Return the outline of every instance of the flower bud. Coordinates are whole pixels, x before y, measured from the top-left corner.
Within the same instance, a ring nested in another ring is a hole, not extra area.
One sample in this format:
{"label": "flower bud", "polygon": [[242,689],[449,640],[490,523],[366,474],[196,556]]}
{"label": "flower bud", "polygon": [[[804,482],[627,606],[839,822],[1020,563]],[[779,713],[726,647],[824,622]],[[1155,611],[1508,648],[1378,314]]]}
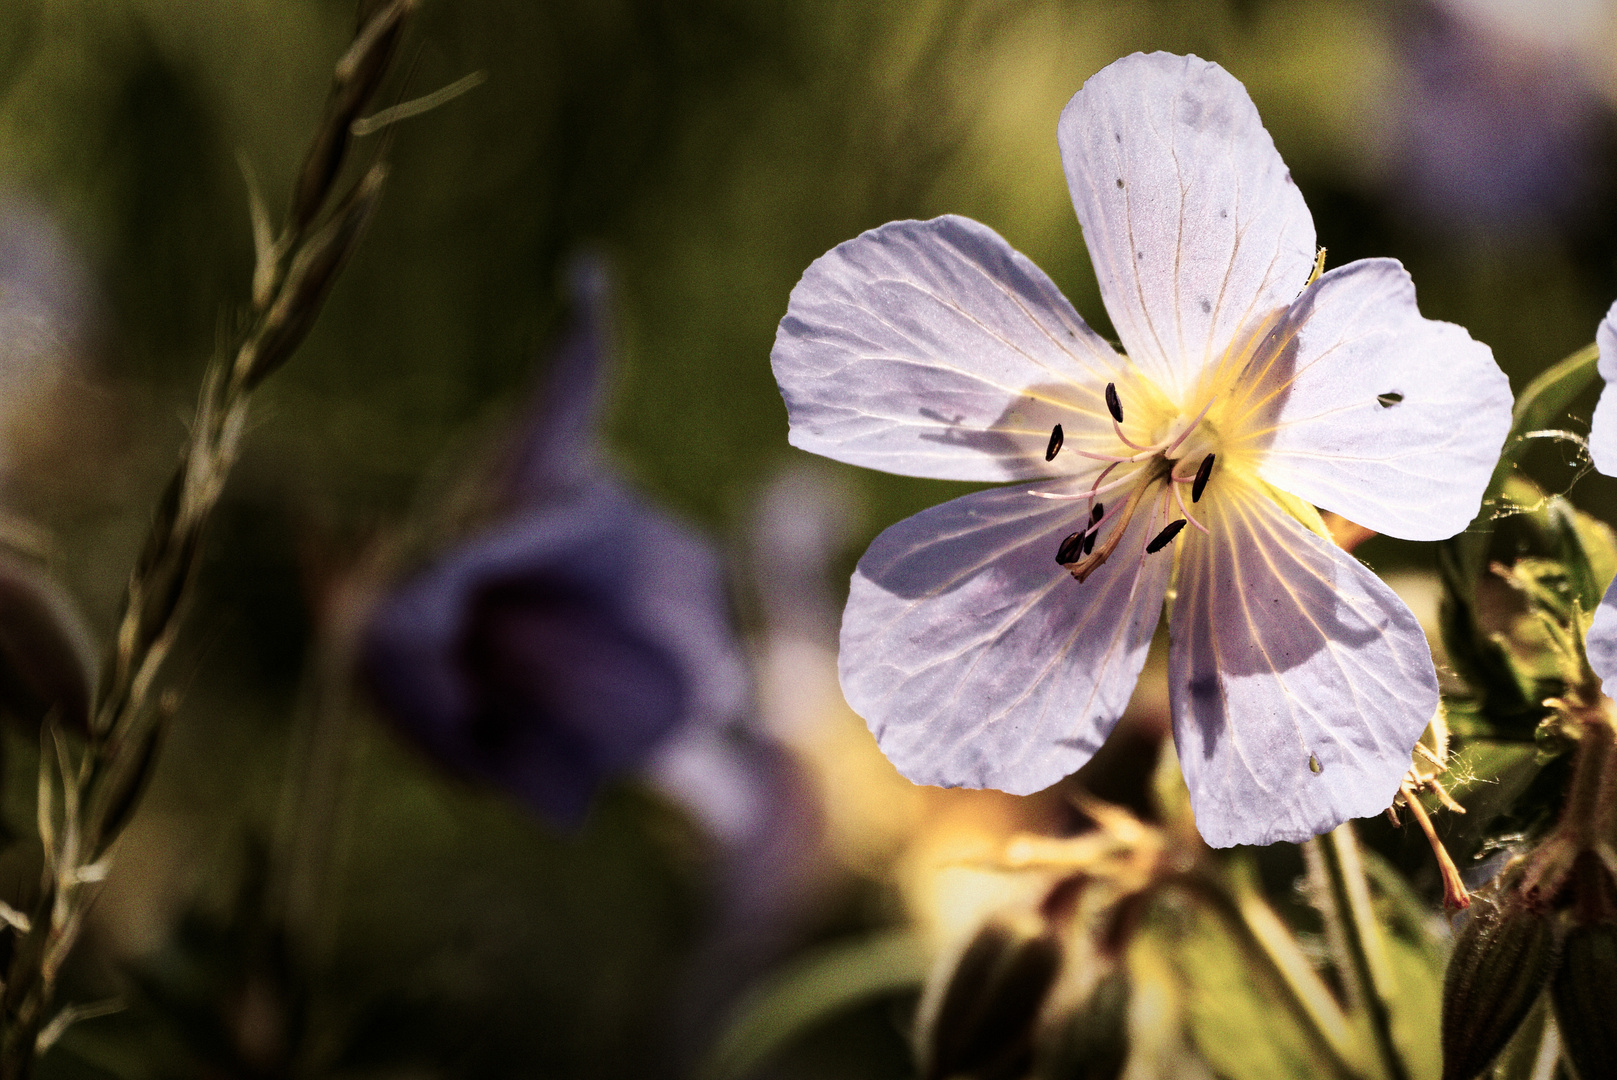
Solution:
{"label": "flower bud", "polygon": [[1120,964],[1102,976],[1081,1006],[1057,1022],[1041,1041],[1033,1075],[1040,1080],[1115,1080],[1123,1074],[1129,1059],[1129,1039],[1128,1020],[1131,986],[1126,969]]}
{"label": "flower bud", "polygon": [[1497,906],[1478,909],[1460,932],[1445,977],[1442,1007],[1443,1080],[1470,1080],[1482,1073],[1509,1041],[1526,1016],[1554,970],[1558,949],[1553,918],[1510,899],[1503,899]]}
{"label": "flower bud", "polygon": [[1056,939],[1047,933],[1032,933],[997,922],[984,926],[971,941],[950,975],[937,1012],[920,1034],[926,1080],[968,1075],[981,1080],[1011,1080],[1025,1075],[1032,1060],[1034,1032],[1041,1009],[1058,972],[1061,956]]}
{"label": "flower bud", "polygon": [[1555,1018],[1566,1053],[1581,1080],[1609,1077],[1617,1063],[1617,924],[1608,922],[1572,928],[1566,936],[1560,965],[1550,986]]}

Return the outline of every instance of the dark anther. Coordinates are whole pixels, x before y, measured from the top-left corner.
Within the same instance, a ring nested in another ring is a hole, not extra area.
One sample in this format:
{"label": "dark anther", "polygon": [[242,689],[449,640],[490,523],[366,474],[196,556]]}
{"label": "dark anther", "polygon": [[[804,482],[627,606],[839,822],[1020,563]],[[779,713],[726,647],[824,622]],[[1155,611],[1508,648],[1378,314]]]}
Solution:
{"label": "dark anther", "polygon": [[1089,555],[1093,550],[1098,534],[1098,530],[1088,532],[1085,538],[1083,551],[1085,555]]}
{"label": "dark anther", "polygon": [[1085,544],[1086,533],[1081,531],[1068,535],[1058,549],[1056,560],[1059,564],[1065,565],[1075,561],[1079,558]]}
{"label": "dark anther", "polygon": [[1209,453],[1202,461],[1196,473],[1192,486],[1192,502],[1199,502],[1210,478],[1214,462],[1215,454]]}
{"label": "dark anther", "polygon": [[1114,383],[1108,383],[1105,389],[1105,399],[1109,412],[1116,422],[1121,423],[1124,416],[1119,396]]}
{"label": "dark anther", "polygon": [[1064,436],[1061,424],[1057,423],[1052,430],[1045,454],[1046,462],[1052,461],[1057,455],[1063,446]]}
{"label": "dark anther", "polygon": [[1148,544],[1146,550],[1147,554],[1152,554],[1161,550],[1169,544],[1185,526],[1185,519],[1180,519],[1170,523]]}
{"label": "dark anther", "polygon": [[1100,521],[1104,514],[1104,503],[1096,502],[1092,510],[1091,517],[1091,526]]}
{"label": "dark anther", "polygon": [[1398,392],[1390,392],[1377,395],[1377,400],[1383,408],[1389,408],[1399,403],[1404,399],[1404,395]]}

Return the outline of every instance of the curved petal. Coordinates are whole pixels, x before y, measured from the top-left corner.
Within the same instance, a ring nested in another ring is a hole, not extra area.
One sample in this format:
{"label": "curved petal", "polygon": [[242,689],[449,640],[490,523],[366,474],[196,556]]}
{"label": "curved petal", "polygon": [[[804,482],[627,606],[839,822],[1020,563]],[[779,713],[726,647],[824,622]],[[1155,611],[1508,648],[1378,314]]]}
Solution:
{"label": "curved petal", "polygon": [[407,735],[444,763],[502,786],[558,821],[577,822],[602,779],[638,766],[670,732],[683,726],[729,722],[743,711],[748,690],[743,659],[728,622],[722,566],[702,539],[605,480],[567,499],[536,507],[451,550],[378,602],[366,629],[361,664],[378,701]]}
{"label": "curved petal", "polygon": [[1070,454],[1044,461],[1053,425],[1062,423],[1069,439],[1090,430],[1098,439],[1111,433],[1101,393],[1123,363],[1114,350],[1088,328],[1046,276],[990,229],[969,219],[947,216],[931,220],[892,222],[840,245],[812,264],[794,289],[770,359],[788,408],[791,444],[837,460],[906,475],[965,480],[1009,480],[1068,474],[1092,464]]}
{"label": "curved petal", "polygon": [[1210,502],[1208,542],[1186,546],[1172,618],[1170,689],[1176,745],[1200,832],[1211,846],[1301,841],[1353,817],[1372,815],[1389,806],[1410,763],[1411,750],[1438,706],[1437,683],[1427,643],[1412,612],[1375,574],[1255,492],[1234,490]]}
{"label": "curved petal", "polygon": [[1617,390],[1612,389],[1617,380],[1617,303],[1614,303],[1599,326],[1596,338],[1599,356],[1597,369],[1606,384],[1602,391],[1592,418],[1589,440],[1590,456],[1597,470],[1605,474],[1617,476]]}
{"label": "curved petal", "polygon": [[1260,348],[1256,362],[1266,365],[1249,383],[1251,415],[1238,425],[1247,430],[1244,437],[1269,446],[1260,455],[1259,473],[1270,483],[1376,531],[1411,540],[1439,540],[1461,531],[1475,516],[1511,424],[1512,397],[1508,381],[1487,347],[1458,326],[1420,316],[1410,275],[1393,259],[1352,262],[1321,277],[1298,299]]}
{"label": "curved petal", "polygon": [[1610,697],[1617,688],[1617,580],[1608,588],[1596,610],[1589,630],[1586,636],[1585,648],[1591,669],[1602,679],[1604,692]]}
{"label": "curved petal", "polygon": [[1081,585],[1054,558],[1063,538],[1082,520],[1084,503],[1059,503],[1031,497],[1019,487],[969,494],[900,522],[880,535],[857,566],[843,620],[839,666],[844,693],[899,771],[916,783],[942,786],[989,787],[1024,795],[1051,785],[1086,762],[1114,726],[1130,698],[1160,612],[1172,561],[1168,556],[1143,557],[1149,515],[1140,513],[1113,558]]}
{"label": "curved petal", "polygon": [[1203,368],[1219,359],[1241,329],[1290,302],[1307,281],[1315,256],[1315,233],[1309,212],[1243,86],[1222,68],[1196,57],[1156,53],[1125,56],[1089,79],[1063,109],[1057,135],[1071,196],[1093,261],[1105,305],[1128,355],[1162,388],[1182,398]]}

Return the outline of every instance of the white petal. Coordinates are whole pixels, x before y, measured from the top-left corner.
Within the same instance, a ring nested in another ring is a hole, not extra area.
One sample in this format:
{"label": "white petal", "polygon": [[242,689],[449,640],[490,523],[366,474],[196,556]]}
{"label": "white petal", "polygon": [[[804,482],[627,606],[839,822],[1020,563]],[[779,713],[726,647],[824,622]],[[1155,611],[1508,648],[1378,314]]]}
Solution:
{"label": "white petal", "polygon": [[1596,338],[1599,356],[1597,369],[1606,384],[1602,391],[1592,418],[1589,440],[1590,455],[1597,470],[1605,474],[1617,476],[1617,390],[1612,389],[1617,380],[1617,303],[1614,303],[1599,326]]}
{"label": "white petal", "polygon": [[1410,276],[1395,260],[1377,259],[1354,262],[1324,275],[1297,300],[1253,362],[1266,365],[1249,386],[1257,409],[1248,438],[1272,440],[1260,459],[1259,472],[1272,484],[1378,532],[1413,540],[1440,540],[1461,531],[1475,516],[1511,423],[1512,398],[1509,383],[1487,348],[1459,326],[1420,317]]}
{"label": "white petal", "polygon": [[1209,502],[1207,542],[1186,547],[1172,619],[1170,689],[1176,744],[1200,833],[1213,846],[1301,841],[1351,818],[1372,815],[1390,806],[1417,740],[1439,704],[1437,686],[1428,646],[1414,615],[1391,590],[1355,559],[1311,532],[1261,494],[1237,491]]}
{"label": "white petal", "polygon": [[990,229],[969,219],[949,216],[932,220],[892,222],[840,245],[813,263],[793,291],[770,358],[790,415],[790,441],[795,446],[845,462],[907,475],[968,480],[1025,479],[1071,473],[1087,465],[1070,453],[1046,464],[1045,451],[1054,423],[1063,423],[1068,439],[1088,428],[1096,437],[1111,431],[1100,394],[1123,364],[1113,349],[1089,329],[1046,276]]}
{"label": "white petal", "polygon": [[1058,781],[1088,760],[1115,724],[1129,700],[1159,616],[1172,561],[1169,552],[1143,558],[1149,515],[1141,511],[1110,561],[1081,584],[1054,560],[1062,539],[1082,521],[1084,502],[1058,503],[1032,497],[1023,488],[1004,488],[967,495],[900,522],[879,536],[857,566],[843,622],[839,665],[844,693],[899,771],[916,783],[942,786],[989,787],[1026,795]]}
{"label": "white petal", "polygon": [[1610,697],[1617,689],[1617,580],[1608,588],[1594,615],[1585,643],[1586,651],[1591,669],[1602,679],[1604,692]]}
{"label": "white petal", "polygon": [[1057,134],[1069,187],[1108,312],[1128,355],[1162,388],[1183,397],[1203,367],[1216,360],[1244,326],[1291,301],[1307,280],[1316,254],[1314,226],[1305,204],[1242,85],[1219,66],[1195,57],[1156,53],[1122,58],[1089,79],[1064,108]]}

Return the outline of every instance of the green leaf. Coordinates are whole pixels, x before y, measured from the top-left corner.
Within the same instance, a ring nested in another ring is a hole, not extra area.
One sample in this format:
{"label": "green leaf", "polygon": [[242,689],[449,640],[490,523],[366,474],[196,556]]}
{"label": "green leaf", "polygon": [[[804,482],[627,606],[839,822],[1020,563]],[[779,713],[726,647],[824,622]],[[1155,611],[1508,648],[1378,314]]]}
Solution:
{"label": "green leaf", "polygon": [[1155,913],[1148,919],[1146,934],[1135,944],[1156,950],[1178,973],[1185,987],[1185,1006],[1189,1032],[1198,1052],[1215,1074],[1228,1080],[1281,1080],[1332,1075],[1330,1070],[1293,1016],[1260,988],[1263,977],[1249,965],[1245,954],[1215,915],[1194,907],[1185,912]]}
{"label": "green leaf", "polygon": [[1434,817],[1446,845],[1456,860],[1464,860],[1482,844],[1495,820],[1514,805],[1538,775],[1543,766],[1535,743],[1473,740],[1456,753],[1449,770],[1442,778],[1446,789],[1468,811],[1464,816],[1442,809],[1435,796],[1426,796],[1423,800]]}
{"label": "green leaf", "polygon": [[[1511,427],[1477,515],[1465,531],[1439,544],[1439,563],[1444,589],[1440,610],[1441,635],[1452,666],[1476,695],[1481,714],[1491,723],[1503,721],[1507,728],[1535,722],[1538,694],[1516,669],[1508,652],[1483,629],[1476,613],[1476,584],[1484,570],[1496,519],[1516,508],[1531,507],[1542,529],[1549,525],[1544,514],[1547,503],[1538,489],[1516,473],[1518,462],[1532,441],[1528,436],[1556,424],[1579,393],[1588,386],[1596,373],[1597,349],[1592,343],[1543,372],[1517,397]],[[1572,536],[1574,546],[1583,550],[1568,570],[1580,595],[1609,569],[1617,572],[1617,549],[1593,527],[1581,528],[1574,513],[1570,530]]]}
{"label": "green leaf", "polygon": [[1464,532],[1442,544],[1452,564],[1453,580],[1445,567],[1445,581],[1456,589],[1455,600],[1468,607],[1474,602],[1476,582],[1483,569],[1500,499],[1530,441],[1525,435],[1552,426],[1594,377],[1598,355],[1596,347],[1590,344],[1548,369],[1532,381],[1516,399],[1511,429],[1487,489],[1478,515]]}
{"label": "green leaf", "polygon": [[892,931],[856,940],[830,944],[804,954],[753,989],[739,1005],[728,1025],[695,1073],[699,1080],[737,1080],[752,1073],[813,1028],[844,1011],[871,1000],[919,989],[927,974],[929,961],[918,939],[909,931]]}

